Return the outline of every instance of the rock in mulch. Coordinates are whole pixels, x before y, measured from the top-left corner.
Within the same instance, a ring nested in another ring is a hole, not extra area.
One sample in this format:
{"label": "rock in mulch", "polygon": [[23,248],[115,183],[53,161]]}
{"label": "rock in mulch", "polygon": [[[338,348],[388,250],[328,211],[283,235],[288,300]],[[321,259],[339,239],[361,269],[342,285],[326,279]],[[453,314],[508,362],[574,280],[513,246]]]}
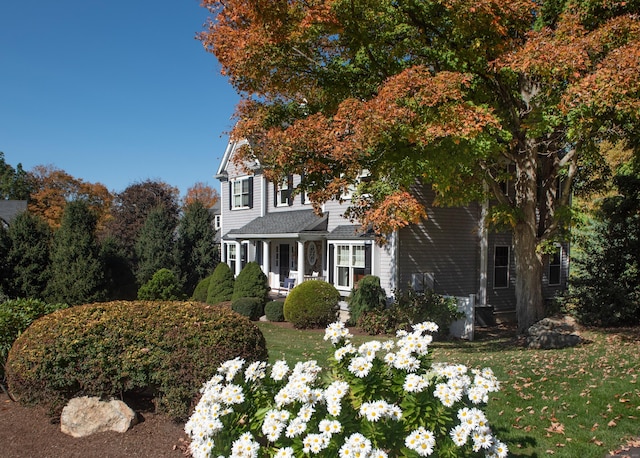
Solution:
{"label": "rock in mulch", "polygon": [[66,434],[76,437],[84,437],[96,433],[107,431],[114,431],[124,433],[137,423],[137,414],[123,402],[118,400],[102,401],[96,397],[89,397],[88,396],[71,399],[67,405],[63,408],[60,420],[61,424],[61,431]]}
{"label": "rock in mulch", "polygon": [[559,349],[579,345],[583,341],[578,332],[574,321],[567,317],[562,318],[546,318],[532,325],[527,331],[526,336],[526,347],[533,349]]}

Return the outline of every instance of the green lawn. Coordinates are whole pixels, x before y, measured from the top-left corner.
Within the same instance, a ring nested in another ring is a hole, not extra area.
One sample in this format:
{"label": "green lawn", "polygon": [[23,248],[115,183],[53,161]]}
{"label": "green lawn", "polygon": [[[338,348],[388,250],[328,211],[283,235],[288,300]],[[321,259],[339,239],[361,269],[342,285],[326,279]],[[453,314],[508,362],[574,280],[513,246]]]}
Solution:
{"label": "green lawn", "polygon": [[[589,342],[578,347],[561,350],[528,350],[511,345],[506,338],[471,342],[440,342],[432,344],[432,353],[435,361],[463,363],[471,367],[491,367],[502,383],[502,389],[492,397],[486,411],[495,432],[509,447],[511,456],[530,457],[555,456],[560,457],[601,458],[632,438],[640,436],[640,387],[637,380],[640,370],[640,329],[630,331],[586,331],[581,334]],[[323,340],[324,331],[305,331],[289,329],[270,323],[258,323],[265,336],[272,361],[284,358],[290,363],[314,358],[323,366],[332,350],[331,345]],[[367,337],[357,337],[355,343],[372,339]]]}

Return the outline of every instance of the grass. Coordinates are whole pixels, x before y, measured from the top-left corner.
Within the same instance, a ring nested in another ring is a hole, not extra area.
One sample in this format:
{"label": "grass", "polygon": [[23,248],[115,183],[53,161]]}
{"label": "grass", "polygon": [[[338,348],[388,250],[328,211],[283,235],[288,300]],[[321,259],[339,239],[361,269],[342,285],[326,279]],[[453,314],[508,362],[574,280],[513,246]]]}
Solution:
{"label": "grass", "polygon": [[[559,350],[529,350],[515,345],[507,338],[485,339],[473,342],[460,341],[433,343],[432,350],[434,360],[465,364],[470,367],[491,367],[503,385],[501,390],[493,396],[485,410],[497,435],[508,444],[511,457],[539,457],[551,455],[559,457],[601,458],[640,434],[640,387],[637,380],[640,370],[640,329],[612,331],[585,331],[581,334],[588,342],[577,347]],[[290,363],[314,358],[323,366],[332,352],[331,345],[323,340],[323,331],[305,331],[285,328],[271,323],[259,323],[260,328],[265,336],[272,361],[284,358]],[[355,344],[372,338],[364,336],[354,338]]]}

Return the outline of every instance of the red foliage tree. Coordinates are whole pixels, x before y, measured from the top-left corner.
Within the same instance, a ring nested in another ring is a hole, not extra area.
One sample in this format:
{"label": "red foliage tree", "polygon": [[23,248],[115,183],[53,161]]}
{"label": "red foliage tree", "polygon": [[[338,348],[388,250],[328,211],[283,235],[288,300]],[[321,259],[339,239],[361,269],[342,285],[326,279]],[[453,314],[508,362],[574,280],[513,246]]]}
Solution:
{"label": "red foliage tree", "polygon": [[416,180],[431,184],[438,195],[434,204],[458,204],[488,198],[495,202],[492,220],[510,227],[513,234],[517,276],[516,285],[518,323],[521,331],[545,315],[542,287],[543,247],[560,236],[569,221],[567,209],[572,185],[576,179],[590,179],[581,172],[602,161],[598,145],[603,139],[637,139],[640,113],[640,26],[638,1],[616,2],[601,0],[554,2],[483,0],[398,1],[388,0],[204,0],[214,17],[200,37],[205,48],[215,54],[229,79],[244,98],[237,108],[238,123],[232,135],[251,140],[244,157],[256,157],[273,180],[294,172],[304,176],[301,187],[317,204],[336,196],[355,183],[362,168],[371,171],[371,181],[361,186],[352,214],[385,233],[422,218],[421,203],[412,200],[410,189]]}

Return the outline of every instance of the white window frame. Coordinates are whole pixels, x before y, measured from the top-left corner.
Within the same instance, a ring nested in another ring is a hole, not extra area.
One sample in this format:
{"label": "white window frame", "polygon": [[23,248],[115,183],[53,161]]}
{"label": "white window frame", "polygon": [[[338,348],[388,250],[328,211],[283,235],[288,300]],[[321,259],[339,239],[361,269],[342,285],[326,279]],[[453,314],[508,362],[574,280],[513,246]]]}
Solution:
{"label": "white window frame", "polygon": [[290,195],[289,178],[285,176],[285,178],[277,187],[277,207],[288,207],[289,205]]}
{"label": "white window frame", "polygon": [[[351,243],[340,242],[334,244],[334,284],[337,289],[350,290],[355,286],[354,283],[355,269],[362,269],[363,273],[366,268],[366,247],[363,242]],[[346,260],[341,259],[340,251],[347,249]],[[347,283],[343,282],[344,277]],[[346,277],[344,275],[346,268]]]}
{"label": "white window frame", "polygon": [[[247,209],[251,207],[249,206],[250,200],[250,188],[249,181],[250,177],[243,177],[232,180],[231,190],[232,190],[230,198],[231,200],[231,209],[234,210]],[[246,182],[246,190],[244,189]],[[246,203],[245,200],[245,195],[246,197]]]}
{"label": "white window frame", "polygon": [[216,230],[220,230],[221,226],[221,215],[214,215],[214,229]]}
{"label": "white window frame", "polygon": [[[511,248],[507,245],[497,245],[494,247],[494,251],[493,276],[494,274],[493,283],[493,289],[505,289],[509,288],[510,282],[510,278]],[[496,263],[497,253],[498,248],[506,248],[507,252],[507,264],[498,266]],[[496,280],[498,277],[497,273],[499,268],[501,272],[505,269],[505,273],[500,275],[500,279],[506,276],[506,285],[496,285]]]}
{"label": "white window frame", "polygon": [[352,200],[353,195],[356,191],[359,184],[371,175],[371,172],[367,169],[363,169],[360,173],[356,179],[355,183],[349,185],[349,186],[344,192],[341,197],[344,200]]}
{"label": "white window frame", "polygon": [[238,260],[237,245],[234,243],[227,243],[227,263],[231,269],[232,272],[235,276],[236,263],[237,265]]}

